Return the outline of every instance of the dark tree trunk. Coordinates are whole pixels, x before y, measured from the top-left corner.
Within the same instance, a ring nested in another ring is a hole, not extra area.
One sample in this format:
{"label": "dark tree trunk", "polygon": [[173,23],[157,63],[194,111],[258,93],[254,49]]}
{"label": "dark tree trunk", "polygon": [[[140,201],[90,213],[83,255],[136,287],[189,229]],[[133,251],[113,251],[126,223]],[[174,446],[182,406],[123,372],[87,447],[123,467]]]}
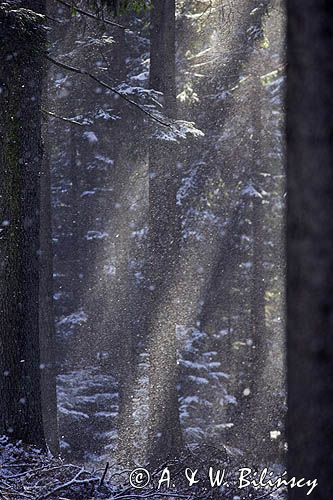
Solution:
{"label": "dark tree trunk", "polygon": [[[287,176],[288,192],[287,237],[288,274],[287,289],[288,325],[288,455],[290,476],[317,478],[319,483],[313,496],[319,500],[333,498],[333,483],[332,479],[333,461],[332,449],[333,435],[333,219],[333,94],[332,90],[333,74],[333,4],[322,0],[288,0],[288,114],[287,118],[288,172]],[[295,488],[290,491],[290,499],[304,499],[303,489]]]}
{"label": "dark tree trunk", "polygon": [[[39,265],[40,243],[39,227],[40,195],[40,173],[42,166],[42,154],[40,110],[43,70],[42,57],[45,41],[40,19],[37,14],[16,6],[16,10],[8,10],[8,4],[0,2],[0,79],[0,222],[1,226],[0,267],[0,300],[1,312],[0,335],[0,380],[1,406],[0,433],[40,446],[44,446],[41,404],[39,336]],[[35,2],[37,8],[43,9],[43,2]],[[21,2],[22,7],[29,6]]]}
{"label": "dark tree trunk", "polygon": [[59,453],[57,410],[56,373],[56,354],[55,323],[53,305],[53,259],[52,236],[52,216],[51,193],[51,176],[49,158],[47,152],[45,150],[41,175],[40,193],[41,199],[40,226],[40,265],[39,306],[40,310],[39,319],[41,360],[41,380],[42,402],[43,420],[46,442],[51,452],[55,455]]}
{"label": "dark tree trunk", "polygon": [[175,61],[175,0],[168,1],[164,0],[159,1],[155,0],[152,4],[150,41],[151,45],[150,62],[150,87],[164,93],[164,110],[171,117],[176,115],[176,83],[175,74],[176,74]]}
{"label": "dark tree trunk", "polygon": [[[150,363],[150,402],[148,454],[151,461],[156,463],[175,455],[182,446],[182,437],[179,416],[178,397],[177,393],[178,373],[176,359],[176,321],[172,287],[177,280],[177,271],[179,263],[181,232],[180,214],[176,202],[176,195],[179,184],[179,174],[177,170],[175,158],[175,147],[161,142],[153,141],[150,148],[149,169],[149,247],[150,306],[148,324],[148,336]],[[171,117],[176,116],[175,49],[175,1],[153,1],[151,23],[151,52],[150,83],[151,87],[164,93],[164,112]]]}
{"label": "dark tree trunk", "polygon": [[83,174],[83,170],[78,160],[78,152],[77,133],[74,125],[72,125],[70,129],[70,175],[71,189],[70,193],[71,215],[71,235],[72,243],[70,251],[69,271],[70,283],[70,287],[72,294],[72,310],[77,311],[80,307],[82,303],[82,290],[80,274],[82,253],[81,251],[82,243],[81,239],[82,229],[82,225],[80,209],[81,209],[80,188],[80,181]]}

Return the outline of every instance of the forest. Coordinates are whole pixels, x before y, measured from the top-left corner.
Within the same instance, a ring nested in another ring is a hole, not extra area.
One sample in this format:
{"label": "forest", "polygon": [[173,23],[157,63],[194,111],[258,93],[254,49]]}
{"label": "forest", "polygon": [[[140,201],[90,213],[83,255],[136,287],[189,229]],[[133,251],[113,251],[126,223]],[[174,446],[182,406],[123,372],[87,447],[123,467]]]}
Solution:
{"label": "forest", "polygon": [[[0,0],[0,499],[129,499],[141,498],[234,499],[303,499],[310,492],[315,499],[332,499],[333,485],[330,476],[333,411],[332,316],[332,190],[331,141],[333,96],[330,91],[333,12],[310,0],[270,0]],[[238,471],[255,471],[243,490]],[[211,473],[227,471],[228,482],[212,480]],[[147,471],[147,483],[139,484]]]}

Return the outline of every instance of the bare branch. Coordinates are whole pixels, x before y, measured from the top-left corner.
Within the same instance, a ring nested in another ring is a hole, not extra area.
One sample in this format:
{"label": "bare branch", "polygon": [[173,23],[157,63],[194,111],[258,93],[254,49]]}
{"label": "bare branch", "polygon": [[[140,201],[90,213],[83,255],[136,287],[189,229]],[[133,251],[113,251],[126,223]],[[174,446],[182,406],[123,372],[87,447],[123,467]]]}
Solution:
{"label": "bare branch", "polygon": [[103,485],[107,472],[109,468],[109,462],[107,462],[102,476],[100,481],[99,486],[100,488]]}
{"label": "bare branch", "polygon": [[45,19],[48,19],[56,23],[61,24],[62,22],[62,21],[51,16],[47,14],[45,14],[43,15],[47,18]]}
{"label": "bare branch", "polygon": [[57,66],[69,71],[79,74],[84,75],[90,78],[102,86],[106,88],[114,93],[120,97],[128,103],[134,106],[153,120],[162,125],[167,127],[171,127],[171,123],[164,121],[158,118],[148,111],[142,106],[134,101],[130,99],[124,94],[120,92],[116,89],[100,79],[91,73],[86,70],[74,67],[61,62],[54,59],[48,55],[45,56],[51,62]]}
{"label": "bare branch", "polygon": [[68,123],[70,123],[79,126],[84,126],[87,124],[81,123],[73,119],[68,118],[55,114],[55,113],[48,110],[42,108],[42,110],[41,110],[43,113],[55,118],[59,119]]}
{"label": "bare branch", "polygon": [[83,473],[87,473],[86,472],[83,467],[71,480],[58,486],[46,494],[39,498],[44,500],[52,496],[56,493],[64,489],[66,489],[76,484],[87,484],[91,483],[98,482],[101,480],[98,478],[79,479],[79,478]]}
{"label": "bare branch", "polygon": [[57,0],[58,2],[59,3],[71,9],[72,9],[73,6],[77,12],[85,16],[99,21],[112,26],[117,27],[121,29],[126,29],[125,27],[115,22],[103,18],[103,19],[89,12],[83,10],[75,6],[70,4],[64,0]]}
{"label": "bare branch", "polygon": [[[149,492],[139,495],[137,493],[129,494],[130,495],[125,494],[125,495],[121,494],[120,496],[116,495],[114,498],[118,500],[137,499],[143,499],[148,498],[161,497],[161,492],[157,491],[152,491],[154,492]],[[162,495],[163,497],[180,498],[184,498],[188,499],[189,498],[188,494],[174,493],[175,492],[169,493],[163,492]]]}

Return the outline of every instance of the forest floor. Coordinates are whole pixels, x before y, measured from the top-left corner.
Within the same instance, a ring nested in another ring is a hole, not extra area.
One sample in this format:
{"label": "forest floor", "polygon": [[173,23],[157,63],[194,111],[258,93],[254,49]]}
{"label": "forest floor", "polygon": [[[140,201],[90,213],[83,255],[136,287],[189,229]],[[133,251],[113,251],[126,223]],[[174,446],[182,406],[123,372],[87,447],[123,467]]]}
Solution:
{"label": "forest floor", "polygon": [[90,469],[77,465],[65,463],[62,459],[53,457],[45,454],[33,447],[26,447],[19,443],[11,443],[4,436],[0,441],[0,500],[20,500],[24,499],[37,500],[52,499],[65,500],[120,500],[145,499],[170,500],[180,498],[188,500],[241,500],[245,499],[258,500],[264,498],[268,498],[272,500],[285,500],[287,496],[285,491],[273,491],[262,488],[248,488],[241,493],[236,487],[230,486],[227,490],[223,487],[209,487],[208,481],[189,487],[184,480],[179,488],[159,488],[159,481],[167,467],[173,477],[180,476],[185,472],[186,466],[183,460],[175,461],[169,464],[165,464],[159,469],[152,473],[150,483],[147,487],[140,489],[134,488],[129,481],[119,482],[119,474],[112,472],[108,463],[104,468],[96,469]]}

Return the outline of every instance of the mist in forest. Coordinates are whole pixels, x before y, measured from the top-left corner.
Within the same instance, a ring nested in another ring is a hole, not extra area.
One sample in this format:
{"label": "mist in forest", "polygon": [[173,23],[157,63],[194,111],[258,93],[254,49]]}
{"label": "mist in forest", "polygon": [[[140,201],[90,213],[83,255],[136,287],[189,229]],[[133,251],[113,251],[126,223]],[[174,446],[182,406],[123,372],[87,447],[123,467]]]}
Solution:
{"label": "mist in forest", "polygon": [[11,4],[0,1],[0,28],[6,42],[0,50],[0,112],[5,117],[0,131],[1,278],[0,301],[3,311],[1,331],[1,391],[4,395],[0,433],[45,449],[71,463],[116,469],[149,464],[153,469],[184,456],[207,463],[217,455],[225,462],[232,459],[252,467],[270,466],[277,473],[285,468],[286,441],[284,423],[286,410],[285,363],[285,145],[284,131],[285,53],[285,5],[278,0],[150,0],[125,1],[19,0]]}
{"label": "mist in forest", "polygon": [[280,2],[209,1],[185,0],[175,2],[152,2],[149,8],[116,17],[117,26],[93,19],[56,2],[50,4],[49,15],[54,20],[44,102],[48,159],[51,170],[54,306],[56,326],[56,361],[59,429],[61,452],[72,460],[100,463],[115,455],[119,461],[159,461],[175,456],[184,446],[194,449],[211,445],[250,457],[256,463],[283,463],[285,402],[284,367],[284,109],[284,12]]}
{"label": "mist in forest", "polygon": [[264,0],[0,0],[0,497],[4,499],[123,500],[130,498],[249,499],[299,500],[314,492],[314,498],[332,499],[333,370],[332,355],[332,246],[333,242],[332,141],[333,13],[327,2]]}

